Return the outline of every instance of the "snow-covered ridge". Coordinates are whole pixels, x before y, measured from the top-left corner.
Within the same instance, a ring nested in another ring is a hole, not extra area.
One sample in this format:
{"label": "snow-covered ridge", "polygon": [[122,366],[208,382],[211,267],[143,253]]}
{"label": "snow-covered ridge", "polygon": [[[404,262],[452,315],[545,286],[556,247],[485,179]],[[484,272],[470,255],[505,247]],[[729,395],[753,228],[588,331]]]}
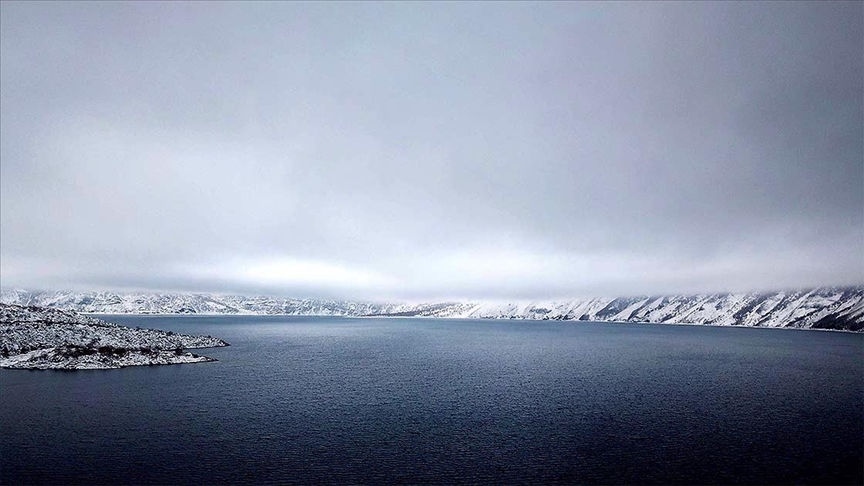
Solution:
{"label": "snow-covered ridge", "polygon": [[516,304],[478,304],[462,315],[466,317],[577,320],[736,326],[847,330],[864,331],[864,287],[850,288],[823,288],[799,291],[756,293],[655,296],[603,299],[588,299],[560,302],[536,302]]}
{"label": "snow-covered ridge", "polygon": [[0,292],[0,302],[42,306],[88,313],[123,314],[268,314],[342,316],[400,316],[579,320],[806,328],[864,331],[864,287],[824,287],[810,290],[772,292],[571,299],[559,301],[503,302],[446,302],[415,304],[380,303],[202,294],[133,293],[6,290]]}
{"label": "snow-covered ridge", "polygon": [[23,306],[0,303],[0,368],[58,369],[104,369],[140,365],[185,363],[214,361],[214,359],[186,352],[182,349],[228,346],[225,341],[209,336],[195,336],[175,333],[168,331],[124,327],[70,311],[32,306]]}
{"label": "snow-covered ridge", "polygon": [[235,314],[260,315],[265,314],[339,316],[359,316],[396,313],[416,309],[414,305],[306,299],[278,298],[204,294],[136,293],[11,290],[3,289],[0,293],[0,303],[39,306],[93,314]]}

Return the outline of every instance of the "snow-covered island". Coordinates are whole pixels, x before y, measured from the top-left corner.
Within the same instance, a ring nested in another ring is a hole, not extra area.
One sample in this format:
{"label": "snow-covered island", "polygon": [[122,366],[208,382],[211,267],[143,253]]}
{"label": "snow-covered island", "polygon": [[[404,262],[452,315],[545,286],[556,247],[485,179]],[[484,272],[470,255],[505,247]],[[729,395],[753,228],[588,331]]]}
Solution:
{"label": "snow-covered island", "polygon": [[0,368],[33,369],[113,369],[131,366],[208,362],[216,359],[189,353],[185,349],[204,348],[228,346],[228,342],[209,336],[197,336],[180,334],[168,331],[124,327],[74,312],[41,307],[0,304]]}

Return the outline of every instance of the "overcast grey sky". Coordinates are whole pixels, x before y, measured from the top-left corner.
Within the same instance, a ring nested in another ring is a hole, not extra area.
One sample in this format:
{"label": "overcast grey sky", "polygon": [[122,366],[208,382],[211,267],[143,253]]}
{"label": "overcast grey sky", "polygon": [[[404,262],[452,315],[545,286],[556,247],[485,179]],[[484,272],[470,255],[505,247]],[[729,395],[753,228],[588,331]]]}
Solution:
{"label": "overcast grey sky", "polygon": [[209,291],[358,299],[525,298],[769,289],[864,282],[864,91],[862,69],[864,8],[860,2],[420,3],[137,3],[3,2],[0,6],[0,282],[5,287]]}

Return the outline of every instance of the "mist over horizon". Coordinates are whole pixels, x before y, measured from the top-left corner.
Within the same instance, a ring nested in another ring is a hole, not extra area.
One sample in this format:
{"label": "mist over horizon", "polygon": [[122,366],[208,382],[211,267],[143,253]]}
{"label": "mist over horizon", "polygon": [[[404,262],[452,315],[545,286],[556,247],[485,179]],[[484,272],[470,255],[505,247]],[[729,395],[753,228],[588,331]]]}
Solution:
{"label": "mist over horizon", "polygon": [[4,288],[193,293],[366,301],[526,300],[764,291],[864,285],[864,4],[857,2],[647,3],[47,3],[0,2],[0,286]]}

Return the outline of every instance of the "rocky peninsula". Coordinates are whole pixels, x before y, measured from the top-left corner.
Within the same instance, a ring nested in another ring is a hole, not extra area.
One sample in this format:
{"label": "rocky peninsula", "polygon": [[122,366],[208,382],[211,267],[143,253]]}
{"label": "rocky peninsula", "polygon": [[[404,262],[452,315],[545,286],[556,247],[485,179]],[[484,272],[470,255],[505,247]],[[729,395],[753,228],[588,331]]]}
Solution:
{"label": "rocky peninsula", "polygon": [[31,369],[113,369],[131,366],[208,362],[217,360],[209,357],[196,355],[185,350],[191,349],[229,346],[227,342],[211,336],[198,336],[181,334],[162,330],[124,327],[74,312],[42,307],[0,304],[0,368]]}

